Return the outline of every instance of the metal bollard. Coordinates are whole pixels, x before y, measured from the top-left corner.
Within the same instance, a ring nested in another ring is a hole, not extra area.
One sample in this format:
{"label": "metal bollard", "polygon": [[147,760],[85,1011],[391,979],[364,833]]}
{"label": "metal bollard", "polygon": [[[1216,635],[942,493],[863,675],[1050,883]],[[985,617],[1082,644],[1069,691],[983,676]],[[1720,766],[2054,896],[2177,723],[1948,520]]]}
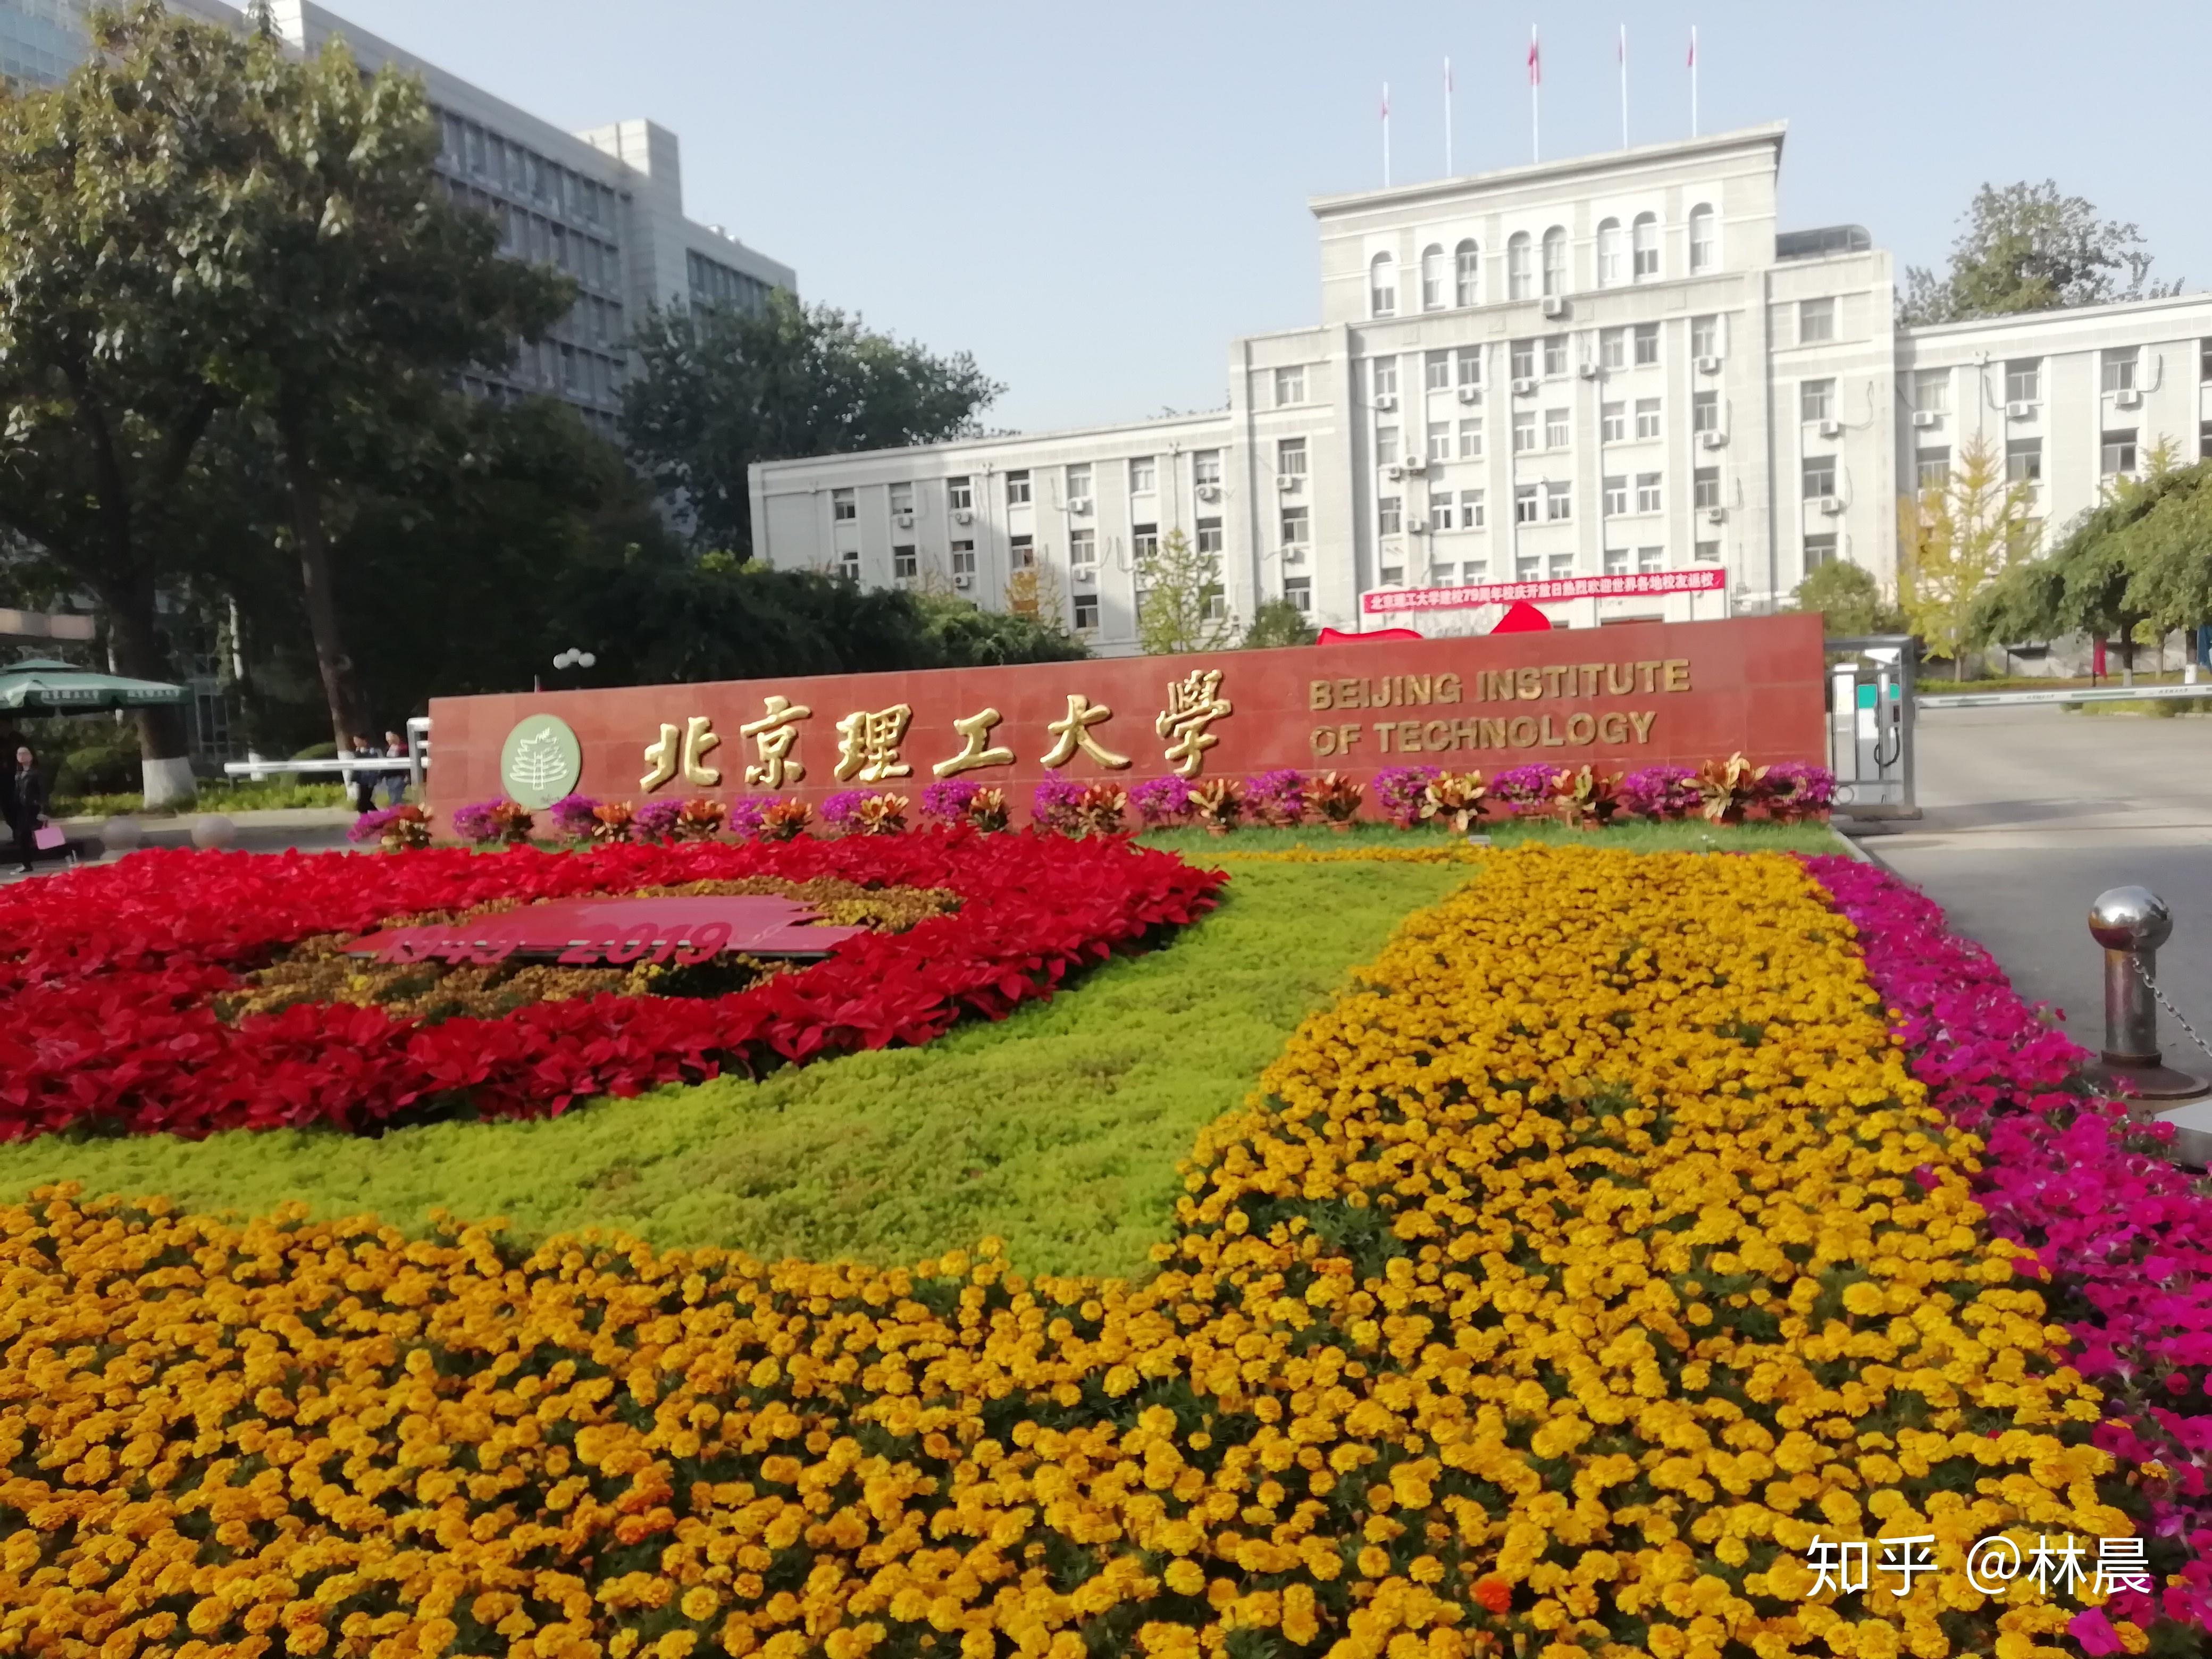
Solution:
{"label": "metal bollard", "polygon": [[2125,1091],[2148,1100],[2173,1100],[2204,1094],[2209,1087],[2204,1079],[2165,1065],[2159,1048],[2157,1029],[2156,951],[2171,937],[2172,913],[2161,897],[2145,887],[2129,884],[2100,894],[2088,911],[2089,932],[2104,950],[2105,1042],[2099,1061],[2086,1069],[2092,1080],[2102,1085],[2124,1085]]}

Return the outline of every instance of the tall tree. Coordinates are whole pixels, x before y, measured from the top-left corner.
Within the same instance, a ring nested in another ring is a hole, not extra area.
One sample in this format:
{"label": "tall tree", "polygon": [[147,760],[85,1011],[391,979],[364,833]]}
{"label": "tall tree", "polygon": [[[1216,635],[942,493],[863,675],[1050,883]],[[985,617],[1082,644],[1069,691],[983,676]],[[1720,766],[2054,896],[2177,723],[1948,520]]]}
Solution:
{"label": "tall tree", "polygon": [[1224,606],[1219,556],[1198,550],[1179,527],[1162,537],[1154,551],[1139,557],[1136,574],[1139,592],[1138,624],[1140,646],[1147,654],[1170,654],[1228,649],[1237,641],[1236,629]]}
{"label": "tall tree", "polygon": [[[146,4],[125,15],[94,14],[91,58],[60,88],[0,100],[0,524],[32,542],[94,596],[106,616],[110,651],[120,672],[155,680],[169,678],[155,599],[191,560],[199,524],[185,505],[201,445],[226,402],[222,319],[234,302],[240,275],[227,258],[252,187],[250,45]],[[150,805],[190,797],[192,784],[179,710],[142,710],[137,718],[144,792]]]}
{"label": "tall tree", "polygon": [[1908,267],[1898,319],[1911,325],[2166,295],[2179,291],[2180,283],[2153,283],[2148,276],[2153,259],[2136,224],[2099,219],[2095,207],[2084,198],[2063,196],[2054,180],[2040,184],[1984,185],[1970,204],[1946,274],[1940,278],[1926,267]]}
{"label": "tall tree", "polygon": [[1832,637],[1851,637],[1903,632],[1907,625],[1901,611],[1885,600],[1881,588],[1870,571],[1840,558],[1821,566],[1803,579],[1794,593],[1795,609],[1822,614],[1826,633]]}
{"label": "tall tree", "polygon": [[660,486],[687,503],[697,545],[749,557],[752,550],[747,466],[753,462],[943,441],[977,431],[977,416],[1005,390],[981,373],[969,353],[942,356],[864,328],[860,319],[829,307],[807,306],[778,289],[758,312],[720,307],[656,313],[633,332],[641,367],[624,388],[624,429],[632,452]]}
{"label": "tall tree", "polygon": [[1944,480],[1899,501],[1899,599],[1909,623],[1923,643],[1953,659],[1955,677],[1963,678],[1965,647],[1971,641],[1973,603],[2002,571],[2029,552],[2023,537],[2035,503],[2032,483],[2007,481],[2004,459],[1991,440],[1978,432],[1960,447]]}
{"label": "tall tree", "polygon": [[491,218],[452,204],[432,170],[440,137],[420,80],[388,68],[365,77],[339,40],[305,62],[291,59],[266,25],[255,30],[246,69],[256,116],[250,131],[257,170],[244,234],[232,254],[243,267],[230,361],[234,385],[268,428],[290,503],[287,529],[334,733],[368,734],[369,720],[339,607],[328,515],[334,484],[391,440],[429,384],[469,365],[504,365],[518,337],[535,341],[573,302],[574,285],[560,273],[501,258]]}
{"label": "tall tree", "polygon": [[1241,643],[1247,649],[1312,645],[1319,636],[1309,616],[1289,598],[1267,600],[1259,605]]}

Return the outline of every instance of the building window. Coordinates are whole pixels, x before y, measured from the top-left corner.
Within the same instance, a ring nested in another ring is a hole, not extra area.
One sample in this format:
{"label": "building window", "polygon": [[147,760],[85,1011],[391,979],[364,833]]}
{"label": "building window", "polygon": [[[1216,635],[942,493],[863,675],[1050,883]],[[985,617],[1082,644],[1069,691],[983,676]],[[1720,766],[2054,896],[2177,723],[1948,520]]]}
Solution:
{"label": "building window", "polygon": [[2008,483],[2039,483],[2042,475],[2042,441],[2040,438],[2008,441],[2006,450],[2006,476]]}
{"label": "building window", "polygon": [[1400,534],[1402,527],[1402,498],[1397,495],[1380,496],[1377,502],[1377,532],[1384,537]]}
{"label": "building window", "polygon": [[1644,547],[1638,549],[1637,554],[1637,568],[1639,574],[1653,574],[1663,568],[1663,547]]}
{"label": "building window", "polygon": [[1834,496],[1837,493],[1837,458],[1832,454],[1803,457],[1802,463],[1802,497],[1807,501]]}
{"label": "building window", "polygon": [[1551,481],[1544,483],[1545,501],[1545,520],[1550,522],[1568,521],[1571,516],[1571,485],[1570,482]]}
{"label": "building window", "polygon": [[2131,391],[2136,387],[2139,348],[2106,349],[2100,353],[2101,375],[2101,391],[2106,393]]}
{"label": "building window", "polygon": [[1132,526],[1132,553],[1135,561],[1146,561],[1158,557],[1159,539],[1157,523],[1141,523]]}
{"label": "building window", "polygon": [[1377,400],[1384,397],[1395,397],[1399,389],[1398,363],[1395,356],[1374,358],[1370,366],[1371,391]]}
{"label": "building window", "polygon": [[1425,354],[1425,388],[1431,391],[1449,390],[1452,384],[1452,353],[1449,350],[1431,350]]}
{"label": "building window", "polygon": [[1662,511],[1662,475],[1656,472],[1640,473],[1636,476],[1635,510],[1640,514],[1657,513]]}
{"label": "building window", "polygon": [[1026,470],[1009,471],[1006,476],[1006,501],[1009,506],[1020,506],[1031,504],[1031,483],[1030,472]]}
{"label": "building window", "polygon": [[1607,549],[1602,553],[1602,570],[1604,574],[1610,576],[1622,575],[1629,573],[1631,555],[1627,549]]}
{"label": "building window", "polygon": [[1722,553],[1721,544],[1717,540],[1694,542],[1692,556],[1695,562],[1718,563],[1722,562]]}
{"label": "building window", "polygon": [[1573,574],[1574,556],[1571,553],[1554,553],[1547,556],[1546,574],[1548,579],[1555,580],[1569,578]]}
{"label": "building window", "polygon": [[1916,454],[1916,486],[1922,490],[1940,489],[1947,483],[1950,474],[1950,451],[1948,446],[1934,446],[1919,448]]}
{"label": "building window", "polygon": [[1274,371],[1274,401],[1277,407],[1288,406],[1303,404],[1305,399],[1305,370],[1304,366],[1277,368]]}
{"label": "building window", "polygon": [[2200,381],[2203,383],[2212,383],[2212,337],[2200,340]]}
{"label": "building window", "polygon": [[1637,216],[1632,223],[1633,249],[1633,276],[1638,280],[1658,276],[1660,267],[1658,224],[1655,215],[1647,212]]}
{"label": "building window", "polygon": [[1692,275],[1707,272],[1717,268],[1717,256],[1716,214],[1711,205],[1700,204],[1692,210],[1689,216],[1689,263]]}
{"label": "building window", "polygon": [[1531,239],[1526,232],[1518,232],[1509,239],[1507,252],[1509,300],[1522,301],[1532,296],[1533,281]]}
{"label": "building window", "polygon": [[1217,517],[1198,519],[1195,523],[1196,538],[1194,550],[1200,554],[1218,556],[1223,551],[1224,541],[1222,520]]}
{"label": "building window", "polygon": [[2200,422],[2199,447],[2199,460],[2212,460],[2212,420]]}
{"label": "building window", "polygon": [[1803,544],[1803,570],[1808,574],[1834,562],[1837,557],[1838,537],[1834,532],[1806,535]]}
{"label": "building window", "polygon": [[858,583],[860,574],[860,556],[858,548],[848,548],[841,550],[839,555],[840,574],[847,580]]}
{"label": "building window", "polygon": [[1476,243],[1471,240],[1463,240],[1457,244],[1455,254],[1455,303],[1462,307],[1474,306],[1479,302],[1479,255]]}
{"label": "building window", "polygon": [[1692,318],[1691,325],[1691,349],[1692,356],[1699,359],[1717,358],[1721,356],[1720,337],[1720,320],[1717,316],[1710,314]]}
{"label": "building window", "polygon": [[1525,338],[1511,341],[1509,349],[1510,375],[1516,380],[1532,379],[1535,376],[1536,342],[1533,339]]}
{"label": "building window", "polygon": [[1391,426],[1376,428],[1376,441],[1377,464],[1385,465],[1397,463],[1400,459],[1401,428]]}
{"label": "building window", "polygon": [[1542,342],[1544,373],[1547,377],[1565,376],[1569,371],[1569,338],[1565,333],[1545,337]]}
{"label": "building window", "polygon": [[1455,528],[1455,501],[1453,492],[1448,489],[1431,490],[1428,500],[1428,514],[1431,528],[1437,531],[1448,531]]}
{"label": "building window", "polygon": [[2033,404],[2039,401],[2040,374],[2041,359],[2008,360],[2005,371],[2006,401]]}
{"label": "building window", "polygon": [[1092,469],[1088,464],[1068,465],[1065,470],[1066,500],[1071,509],[1080,504],[1087,505],[1092,498]]}
{"label": "building window", "polygon": [[1075,594],[1073,600],[1073,627],[1077,632],[1094,632],[1100,625],[1100,598],[1095,592]]}
{"label": "building window", "polygon": [[1800,389],[1801,420],[1805,422],[1827,421],[1834,416],[1836,381],[1832,378],[1802,381]]}
{"label": "building window", "polygon": [[1152,456],[1132,458],[1127,464],[1127,484],[1130,494],[1143,494],[1153,492],[1156,488],[1156,460]]}
{"label": "building window", "polygon": [[1483,529],[1486,525],[1486,493],[1480,489],[1467,489],[1461,493],[1462,527],[1468,529]]}
{"label": "building window", "polygon": [[1627,331],[1620,328],[1601,330],[1600,336],[1600,361],[1602,368],[1608,370],[1623,368],[1626,366]]}
{"label": "building window", "polygon": [[1659,362],[1659,325],[1655,323],[1636,325],[1633,333],[1635,365],[1638,367],[1655,366]]}
{"label": "building window", "polygon": [[1916,411],[1941,414],[1948,411],[1950,374],[1947,369],[1927,369],[1916,371],[1913,382],[1913,407]]}
{"label": "building window", "polygon": [[2100,472],[2106,476],[2131,475],[2136,471],[2137,453],[2136,442],[2137,432],[2134,429],[2105,431],[2101,437]]}
{"label": "building window", "polygon": [[1596,282],[1601,288],[1616,286],[1621,282],[1620,225],[1617,219],[1608,218],[1601,222],[1596,229],[1595,242]]}
{"label": "building window", "polygon": [[1455,353],[1457,383],[1461,388],[1479,390],[1482,383],[1482,359],[1480,347],[1460,347]]}
{"label": "building window", "polygon": [[832,516],[835,522],[845,522],[855,520],[857,517],[855,492],[852,488],[833,489],[831,493]]}
{"label": "building window", "polygon": [[2044,521],[2040,517],[2027,517],[2009,521],[2006,526],[2006,550],[2008,562],[2018,562],[2033,557],[2040,551]]}
{"label": "building window", "polygon": [[1542,570],[1542,562],[1540,556],[1531,553],[1524,553],[1515,556],[1515,577],[1516,580],[1526,581],[1540,579]]}
{"label": "building window", "polygon": [[1696,468],[1693,472],[1693,506],[1700,509],[1718,507],[1723,505],[1719,471],[1717,467]]}
{"label": "building window", "polygon": [[1555,449],[1566,447],[1570,442],[1570,410],[1565,407],[1545,410],[1544,423],[1544,442],[1547,448]]}
{"label": "building window", "polygon": [[1546,296],[1561,295],[1566,290],[1566,235],[1563,228],[1553,227],[1545,233],[1541,246],[1541,268],[1542,292]]}
{"label": "building window", "polygon": [[1832,296],[1801,301],[1798,308],[1798,339],[1800,345],[1831,342],[1836,337],[1836,302]]}
{"label": "building window", "polygon": [[918,569],[917,549],[912,545],[894,545],[892,551],[893,573],[895,580],[904,581],[915,579]]}
{"label": "building window", "polygon": [[1536,446],[1536,415],[1534,410],[1522,409],[1514,411],[1512,416],[1512,450],[1516,454],[1534,450]]}
{"label": "building window", "polygon": [[1307,441],[1303,437],[1278,440],[1276,449],[1277,470],[1279,477],[1304,477],[1308,469]]}
{"label": "building window", "polygon": [[1375,254],[1370,264],[1370,316],[1377,319],[1389,318],[1395,315],[1396,296],[1394,260],[1388,252]]}
{"label": "building window", "polygon": [[1719,414],[1719,393],[1715,391],[1699,391],[1693,393],[1692,429],[1694,434],[1721,430]]}
{"label": "building window", "polygon": [[1480,459],[1484,453],[1483,435],[1483,421],[1480,416],[1460,420],[1458,423],[1457,443],[1459,458],[1465,459]]}
{"label": "building window", "polygon": [[1626,514],[1628,499],[1628,481],[1626,475],[1611,475],[1604,477],[1602,483],[1601,510],[1605,516],[1618,516]]}
{"label": "building window", "polygon": [[1515,520],[1516,524],[1532,524],[1538,521],[1539,515],[1538,488],[1534,483],[1515,486]]}
{"label": "building window", "polygon": [[1444,302],[1443,252],[1440,246],[1431,245],[1423,250],[1420,258],[1419,272],[1422,310],[1443,309]]}
{"label": "building window", "polygon": [[1070,531],[1069,562],[1072,572],[1096,575],[1097,566],[1097,532],[1092,528],[1081,528]]}
{"label": "building window", "polygon": [[1305,546],[1309,541],[1309,508],[1304,504],[1285,506],[1281,509],[1279,520],[1280,544],[1286,549]]}
{"label": "building window", "polygon": [[1602,404],[1601,407],[1601,441],[1608,443],[1625,441],[1626,431],[1626,402],[1614,401]]}
{"label": "building window", "polygon": [[[910,483],[891,484],[889,490],[889,503],[890,510],[895,515],[904,515],[910,520],[915,509],[915,486]],[[1027,473],[1008,475],[1010,489],[1014,479],[1018,477],[1026,491]]]}
{"label": "building window", "polygon": [[1009,564],[1012,570],[1017,571],[1034,569],[1036,566],[1034,539],[1030,534],[1017,534],[1009,538]]}
{"label": "building window", "polygon": [[1654,398],[1637,399],[1635,405],[1635,434],[1638,440],[1654,440],[1662,436],[1662,399]]}
{"label": "building window", "polygon": [[950,543],[950,559],[951,571],[955,577],[966,576],[972,578],[976,572],[976,558],[974,542],[970,540],[961,540]]}
{"label": "building window", "polygon": [[[1381,582],[1383,586],[1396,586],[1402,584],[1404,577],[1404,568],[1401,563],[1382,564],[1377,573]],[[1388,550],[1389,557],[1401,558],[1401,555],[1395,548]]]}
{"label": "building window", "polygon": [[963,476],[949,478],[947,482],[948,507],[955,510],[971,510],[973,506],[971,478]]}
{"label": "building window", "polygon": [[1311,580],[1306,577],[1286,578],[1284,583],[1284,597],[1301,615],[1310,615],[1312,610]]}
{"label": "building window", "polygon": [[1199,486],[1218,488],[1221,482],[1221,455],[1218,450],[1194,451],[1193,459],[1194,483]]}
{"label": "building window", "polygon": [[1426,451],[1427,459],[1435,462],[1449,460],[1452,454],[1452,427],[1449,422],[1431,422],[1427,431]]}

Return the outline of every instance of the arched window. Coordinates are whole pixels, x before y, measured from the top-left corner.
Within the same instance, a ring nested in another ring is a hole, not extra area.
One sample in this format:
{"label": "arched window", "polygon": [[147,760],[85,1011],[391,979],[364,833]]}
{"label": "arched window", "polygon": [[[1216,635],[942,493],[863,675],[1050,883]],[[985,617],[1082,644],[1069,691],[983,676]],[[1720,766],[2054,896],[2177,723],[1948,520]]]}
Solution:
{"label": "arched window", "polygon": [[1531,297],[1532,285],[1531,255],[1531,239],[1526,232],[1516,233],[1509,239],[1507,252],[1509,299],[1518,301]]}
{"label": "arched window", "polygon": [[1658,226],[1656,217],[1653,213],[1646,212],[1636,216],[1632,222],[1633,255],[1633,277],[1638,280],[1657,276],[1660,269]]}
{"label": "arched window", "polygon": [[1545,233],[1542,241],[1542,293],[1547,296],[1562,295],[1566,289],[1566,237],[1563,228],[1553,227]]}
{"label": "arched window", "polygon": [[1608,218],[1601,222],[1596,229],[1595,246],[1596,280],[1600,287],[1618,286],[1622,280],[1621,258],[1621,228],[1618,219]]}
{"label": "arched window", "polygon": [[1715,270],[1718,263],[1715,212],[1709,204],[1700,204],[1692,210],[1689,216],[1689,264],[1692,274]]}
{"label": "arched window", "polygon": [[1441,308],[1445,305],[1443,252],[1439,245],[1431,245],[1423,250],[1420,258],[1421,307],[1424,311]]}
{"label": "arched window", "polygon": [[1479,255],[1476,243],[1471,239],[1460,240],[1455,250],[1455,300],[1458,307],[1470,307],[1479,303]]}
{"label": "arched window", "polygon": [[1395,262],[1388,252],[1375,254],[1370,262],[1370,317],[1387,318],[1395,315],[1396,305]]}

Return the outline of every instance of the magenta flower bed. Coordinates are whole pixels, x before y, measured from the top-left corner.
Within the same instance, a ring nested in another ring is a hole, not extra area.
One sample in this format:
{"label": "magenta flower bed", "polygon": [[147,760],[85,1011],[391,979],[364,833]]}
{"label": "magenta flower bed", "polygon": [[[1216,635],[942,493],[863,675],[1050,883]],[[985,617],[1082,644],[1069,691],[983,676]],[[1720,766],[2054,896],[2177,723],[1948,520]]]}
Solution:
{"label": "magenta flower bed", "polygon": [[1859,933],[1870,981],[1890,1012],[1893,1031],[1936,1106],[1986,1143],[1975,1193],[1995,1233],[2034,1250],[2020,1270],[2042,1280],[2051,1313],[2073,1336],[2076,1367],[2107,1395],[2094,1443],[2136,1468],[2154,1463],[2166,1473],[2140,1482],[2151,1504],[2154,1578],[2179,1575],[2153,1596],[2123,1591],[2111,1598],[2110,1612],[2145,1626],[2160,1614],[2212,1632],[2212,1204],[2191,1176],[2157,1154],[2172,1138],[2171,1126],[2134,1123],[2118,1102],[2097,1097],[2074,1079],[2088,1053],[2040,1018],[1983,947],[1950,933],[1937,905],[1879,869],[1838,854],[1805,860]]}

